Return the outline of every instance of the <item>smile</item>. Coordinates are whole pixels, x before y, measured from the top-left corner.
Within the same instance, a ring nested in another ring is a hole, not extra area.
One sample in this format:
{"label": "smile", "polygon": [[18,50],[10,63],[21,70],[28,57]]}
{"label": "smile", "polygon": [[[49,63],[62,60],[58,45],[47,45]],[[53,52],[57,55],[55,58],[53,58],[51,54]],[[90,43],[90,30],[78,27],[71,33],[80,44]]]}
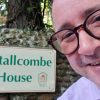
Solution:
{"label": "smile", "polygon": [[87,65],[92,66],[99,66],[100,65],[100,61],[95,61],[97,62],[90,63]]}

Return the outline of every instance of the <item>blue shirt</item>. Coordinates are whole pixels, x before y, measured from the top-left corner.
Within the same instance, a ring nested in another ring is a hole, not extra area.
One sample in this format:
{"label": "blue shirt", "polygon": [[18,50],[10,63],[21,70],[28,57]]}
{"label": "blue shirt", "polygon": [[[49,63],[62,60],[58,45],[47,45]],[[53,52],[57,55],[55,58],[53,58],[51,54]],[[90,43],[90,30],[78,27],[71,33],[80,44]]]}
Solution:
{"label": "blue shirt", "polygon": [[87,79],[83,77],[81,78],[71,86],[67,89],[68,90],[64,92],[62,96],[57,99],[58,100],[100,100],[100,90],[94,83]]}

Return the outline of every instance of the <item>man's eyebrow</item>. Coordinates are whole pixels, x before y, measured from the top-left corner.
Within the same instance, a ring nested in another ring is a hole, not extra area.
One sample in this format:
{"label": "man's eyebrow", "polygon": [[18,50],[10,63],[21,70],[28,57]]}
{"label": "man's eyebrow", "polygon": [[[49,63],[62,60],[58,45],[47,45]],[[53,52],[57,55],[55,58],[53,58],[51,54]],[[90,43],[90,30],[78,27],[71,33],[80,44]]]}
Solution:
{"label": "man's eyebrow", "polygon": [[69,23],[65,23],[63,24],[62,24],[58,30],[59,31],[65,29],[66,29],[70,28],[75,27]]}
{"label": "man's eyebrow", "polygon": [[97,6],[90,8],[89,8],[82,13],[82,17],[86,18],[88,16],[94,12],[95,11],[99,9],[100,9],[100,5],[97,5]]}
{"label": "man's eyebrow", "polygon": [[[92,13],[97,10],[100,9],[100,5],[97,5],[97,6],[90,8],[89,8],[86,10],[81,14],[82,18],[84,18],[84,19]],[[74,26],[69,23],[65,22],[66,23],[62,24],[58,31],[62,30],[63,29],[67,29],[65,28],[69,29],[67,28],[73,28]]]}

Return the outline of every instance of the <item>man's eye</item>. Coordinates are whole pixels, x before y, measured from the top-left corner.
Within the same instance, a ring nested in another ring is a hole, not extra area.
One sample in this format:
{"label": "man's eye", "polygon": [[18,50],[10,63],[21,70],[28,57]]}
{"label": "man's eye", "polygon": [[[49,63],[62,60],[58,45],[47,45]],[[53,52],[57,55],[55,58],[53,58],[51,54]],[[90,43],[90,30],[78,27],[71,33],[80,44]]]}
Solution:
{"label": "man's eye", "polygon": [[96,19],[96,21],[100,21],[100,17],[99,15]]}
{"label": "man's eye", "polygon": [[70,36],[63,39],[62,41],[65,42],[69,43],[75,40],[76,39],[76,35],[74,34],[72,35],[70,35]]}
{"label": "man's eye", "polygon": [[96,27],[100,27],[100,16],[99,15],[97,16],[92,17],[87,21],[87,25],[89,28],[93,27],[91,28]]}
{"label": "man's eye", "polygon": [[62,36],[62,40],[63,40],[69,37],[73,34],[72,32],[68,32],[66,33]]}
{"label": "man's eye", "polygon": [[93,19],[93,23],[99,22],[100,20],[100,16],[98,16]]}
{"label": "man's eye", "polygon": [[92,27],[96,27],[94,28],[100,27],[100,16],[98,16],[94,18],[93,21],[90,25]]}

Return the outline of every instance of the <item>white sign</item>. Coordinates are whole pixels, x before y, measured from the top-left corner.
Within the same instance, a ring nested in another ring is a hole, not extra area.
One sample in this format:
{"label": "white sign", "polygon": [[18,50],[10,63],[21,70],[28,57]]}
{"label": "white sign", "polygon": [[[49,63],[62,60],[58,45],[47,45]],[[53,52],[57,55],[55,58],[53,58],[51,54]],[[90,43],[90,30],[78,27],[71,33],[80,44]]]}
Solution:
{"label": "white sign", "polygon": [[56,77],[55,79],[56,73],[56,52],[54,50],[48,49],[42,49],[24,48],[6,47],[0,47],[0,93],[17,92],[54,92],[55,90],[55,83]]}

